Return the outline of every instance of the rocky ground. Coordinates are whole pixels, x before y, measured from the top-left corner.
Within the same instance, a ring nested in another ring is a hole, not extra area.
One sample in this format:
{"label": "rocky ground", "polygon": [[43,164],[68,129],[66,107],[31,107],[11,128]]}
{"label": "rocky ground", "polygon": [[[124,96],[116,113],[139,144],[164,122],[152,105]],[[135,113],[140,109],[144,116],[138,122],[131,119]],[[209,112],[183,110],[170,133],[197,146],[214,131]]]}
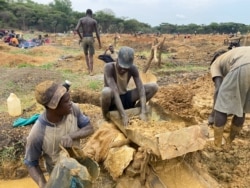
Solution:
{"label": "rocky ground", "polygon": [[[102,72],[103,62],[97,59],[97,55],[101,54],[104,50],[97,50],[95,60],[95,75],[91,77],[87,75],[81,50],[77,45],[77,38],[71,37],[73,42],[70,46],[64,46],[64,52],[62,49],[63,44],[58,45],[56,39],[53,44],[26,50],[26,52],[20,52],[21,49],[14,49],[0,41],[0,73],[1,83],[0,87],[1,91],[0,98],[1,103],[0,112],[0,179],[13,179],[25,177],[28,175],[26,170],[22,163],[25,141],[27,134],[32,126],[12,128],[13,121],[18,117],[12,117],[8,115],[6,105],[6,100],[11,91],[19,95],[23,105],[23,112],[22,117],[29,117],[34,114],[42,112],[42,107],[36,104],[33,94],[34,88],[36,84],[46,79],[61,81],[67,77],[69,73],[78,75],[76,79],[71,76],[70,79],[74,81],[71,92],[72,100],[84,105],[84,112],[89,115],[97,131],[102,120],[99,99],[103,76]],[[209,63],[215,50],[223,46],[223,40],[227,37],[222,35],[212,35],[194,36],[189,39],[185,39],[181,36],[177,38],[167,35],[166,40],[163,46],[163,52],[169,55],[162,55],[162,62],[161,67],[157,67],[156,63],[152,63],[149,72],[156,75],[160,87],[158,92],[152,101],[158,108],[166,114],[180,118],[189,124],[205,124],[212,106],[213,85],[209,73]],[[249,139],[250,120],[248,116],[241,134],[233,143],[231,148],[227,150],[216,150],[213,148],[212,141],[208,141],[205,148],[203,150],[191,153],[181,157],[187,162],[201,169],[215,180],[221,187],[230,188],[246,188],[250,186]],[[133,47],[136,53],[135,63],[141,71],[147,63],[150,49],[152,42],[156,39],[152,36],[140,36],[140,38],[126,35],[122,35],[117,44],[117,49],[120,46],[127,45]],[[98,179],[97,187],[105,187],[105,185],[116,184],[104,169],[102,171],[102,178]],[[113,42],[113,35],[102,35],[103,48]],[[71,58],[62,58],[70,54]],[[179,69],[179,67],[185,67],[185,69]],[[75,52],[70,50],[75,48]],[[92,83],[91,87],[88,83]]]}

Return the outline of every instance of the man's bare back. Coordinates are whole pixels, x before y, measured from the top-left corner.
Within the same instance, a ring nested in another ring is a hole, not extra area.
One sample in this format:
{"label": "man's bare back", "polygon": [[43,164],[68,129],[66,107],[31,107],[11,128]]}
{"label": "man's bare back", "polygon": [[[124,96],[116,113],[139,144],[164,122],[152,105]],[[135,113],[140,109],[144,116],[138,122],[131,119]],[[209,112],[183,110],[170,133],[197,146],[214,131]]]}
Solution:
{"label": "man's bare back", "polygon": [[79,35],[80,38],[85,36],[89,36],[93,34],[93,32],[97,32],[97,24],[96,20],[95,20],[92,18],[87,16],[85,17],[84,17],[80,19],[76,28],[78,29],[78,28],[82,31],[81,35],[82,34],[81,36]]}
{"label": "man's bare back", "polygon": [[101,49],[101,45],[100,38],[97,27],[97,22],[96,20],[92,18],[92,11],[91,9],[87,9],[86,14],[86,16],[80,19],[79,20],[75,29],[75,30],[79,36],[80,39],[79,44],[81,41],[85,57],[86,64],[87,64],[88,72],[92,77],[93,73],[93,56],[95,52],[94,42],[94,38],[93,33],[94,31],[96,33],[96,37],[98,41],[99,45],[100,50]]}

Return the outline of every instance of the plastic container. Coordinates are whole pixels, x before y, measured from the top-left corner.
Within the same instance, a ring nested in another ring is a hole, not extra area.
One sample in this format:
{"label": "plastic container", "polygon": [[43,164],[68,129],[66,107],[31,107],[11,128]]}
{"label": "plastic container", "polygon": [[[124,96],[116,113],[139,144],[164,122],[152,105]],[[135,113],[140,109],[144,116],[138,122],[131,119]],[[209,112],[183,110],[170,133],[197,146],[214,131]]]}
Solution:
{"label": "plastic container", "polygon": [[22,114],[21,104],[20,100],[14,93],[10,93],[9,98],[8,96],[7,102],[8,112],[10,116],[18,116]]}

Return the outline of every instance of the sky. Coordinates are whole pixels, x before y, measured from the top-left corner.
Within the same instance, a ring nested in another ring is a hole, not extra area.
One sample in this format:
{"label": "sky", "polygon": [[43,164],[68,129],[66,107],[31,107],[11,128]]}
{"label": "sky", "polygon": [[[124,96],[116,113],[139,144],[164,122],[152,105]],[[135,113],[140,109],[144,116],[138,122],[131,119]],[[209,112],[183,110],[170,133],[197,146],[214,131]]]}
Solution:
{"label": "sky", "polygon": [[[141,22],[148,24],[153,27],[158,26],[163,23],[167,23],[181,25],[186,25],[191,23],[201,25],[201,24],[208,25],[214,22],[219,23],[232,22],[245,24],[250,26],[250,12],[249,14],[250,0],[71,0],[72,6],[72,10],[80,12],[86,12],[87,8],[92,9],[93,13],[97,11],[108,9],[112,10],[117,18],[130,19],[135,19]],[[42,4],[48,4],[55,1],[51,0],[32,0],[35,2]]]}

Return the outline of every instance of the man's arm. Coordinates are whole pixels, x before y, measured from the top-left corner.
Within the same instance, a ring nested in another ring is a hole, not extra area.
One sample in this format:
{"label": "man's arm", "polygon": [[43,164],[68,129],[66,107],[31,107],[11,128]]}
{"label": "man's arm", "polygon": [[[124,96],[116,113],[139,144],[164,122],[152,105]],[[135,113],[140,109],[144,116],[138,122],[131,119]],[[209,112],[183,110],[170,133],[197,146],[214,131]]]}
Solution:
{"label": "man's arm", "polygon": [[39,187],[40,188],[44,188],[46,184],[46,180],[40,167],[41,166],[31,166],[33,167],[28,167],[28,171],[32,179],[36,182]]}
{"label": "man's arm", "polygon": [[75,29],[75,30],[77,33],[81,41],[82,37],[80,33],[79,29],[81,25],[81,20],[79,20],[77,25]]}
{"label": "man's arm", "polygon": [[224,79],[220,76],[217,76],[213,78],[214,86],[214,90],[213,101],[213,105],[212,110],[209,116],[208,121],[208,125],[213,125],[214,123],[214,108],[217,98],[217,94],[218,96],[219,89],[223,80]]}
{"label": "man's arm", "polygon": [[90,122],[88,125],[75,132],[69,134],[69,135],[72,139],[72,140],[84,138],[92,134],[93,134],[94,130],[92,125],[91,124]]}
{"label": "man's arm", "polygon": [[147,114],[146,107],[146,98],[145,89],[142,82],[141,78],[140,78],[138,70],[135,68],[137,70],[133,70],[133,75],[132,75],[137,89],[140,102],[141,106],[141,112],[140,116],[142,120],[147,120],[146,112]]}
{"label": "man's arm", "polygon": [[218,96],[219,89],[223,80],[223,78],[219,76],[218,76],[214,78],[213,79],[215,89],[214,94],[214,105],[212,106],[214,106],[217,99],[217,94]]}
{"label": "man's arm", "polygon": [[44,141],[45,129],[46,125],[42,124],[42,120],[43,114],[41,114],[38,120],[33,126],[27,138],[25,153],[24,163],[26,166],[30,175],[40,188],[44,188],[46,184],[46,180],[41,169],[39,165],[39,158],[41,157],[42,153],[42,146]]}
{"label": "man's arm", "polygon": [[108,50],[109,51],[108,47],[104,52],[104,53],[102,54],[107,55]]}
{"label": "man's arm", "polygon": [[79,130],[76,131],[68,134],[62,137],[61,141],[61,145],[66,148],[72,147],[73,143],[73,140],[75,140],[79,139],[84,138],[90,135],[94,132],[93,126],[90,123],[86,126],[85,126]]}
{"label": "man's arm", "polygon": [[95,28],[96,35],[99,45],[100,50],[101,48],[101,43],[99,34],[97,26],[97,21],[94,26]]}

